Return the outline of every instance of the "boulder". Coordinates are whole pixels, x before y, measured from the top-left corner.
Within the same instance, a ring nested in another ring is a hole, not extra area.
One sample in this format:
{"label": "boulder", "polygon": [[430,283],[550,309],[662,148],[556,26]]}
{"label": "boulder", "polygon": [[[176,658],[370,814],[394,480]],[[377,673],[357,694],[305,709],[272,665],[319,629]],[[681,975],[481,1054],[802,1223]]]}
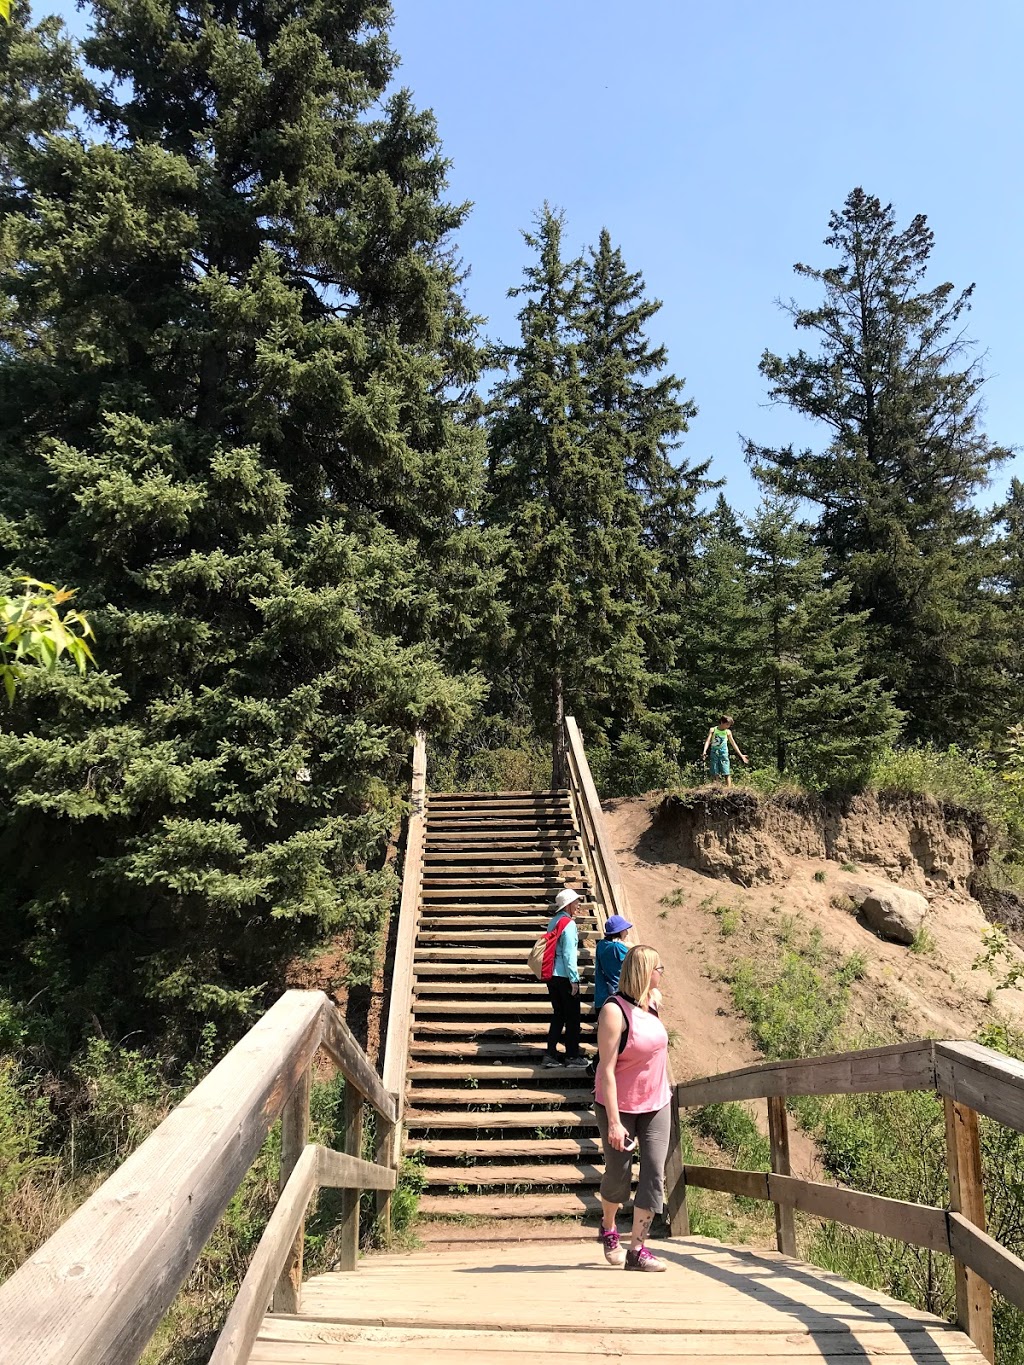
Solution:
{"label": "boulder", "polygon": [[899,887],[891,887],[884,890],[875,888],[863,899],[860,909],[866,923],[877,933],[884,938],[907,945],[911,944],[922,925],[928,909],[928,900],[919,893]]}

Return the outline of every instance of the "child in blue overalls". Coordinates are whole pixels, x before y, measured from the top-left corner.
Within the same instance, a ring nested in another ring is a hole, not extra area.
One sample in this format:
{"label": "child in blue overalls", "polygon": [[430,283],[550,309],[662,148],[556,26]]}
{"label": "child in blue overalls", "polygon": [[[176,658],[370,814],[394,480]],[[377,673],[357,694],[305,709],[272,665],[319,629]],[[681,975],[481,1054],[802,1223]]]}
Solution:
{"label": "child in blue overalls", "polygon": [[731,727],[734,722],[732,716],[724,715],[719,718],[717,725],[710,728],[704,745],[703,756],[706,761],[710,750],[710,774],[713,781],[723,777],[728,788],[732,786],[729,750],[730,744],[745,766],[749,760],[739,749],[732,734]]}

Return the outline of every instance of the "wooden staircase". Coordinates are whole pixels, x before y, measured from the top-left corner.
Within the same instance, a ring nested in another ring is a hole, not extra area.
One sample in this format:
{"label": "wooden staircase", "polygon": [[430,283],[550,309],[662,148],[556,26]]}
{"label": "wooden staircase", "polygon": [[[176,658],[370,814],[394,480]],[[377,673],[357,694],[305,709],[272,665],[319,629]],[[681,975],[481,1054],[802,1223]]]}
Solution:
{"label": "wooden staircase", "polygon": [[420,902],[413,961],[413,1006],[405,1101],[405,1153],[422,1161],[425,1185],[419,1208],[423,1214],[519,1217],[577,1214],[598,1208],[593,1189],[600,1181],[599,1146],[592,1106],[592,1074],[583,1070],[541,1067],[551,1013],[546,986],[533,977],[526,962],[530,947],[549,921],[557,892],[567,885],[580,891],[586,906],[576,917],[580,932],[584,1052],[592,1053],[592,947],[604,918],[595,904],[568,791],[516,792],[429,795],[427,802]]}

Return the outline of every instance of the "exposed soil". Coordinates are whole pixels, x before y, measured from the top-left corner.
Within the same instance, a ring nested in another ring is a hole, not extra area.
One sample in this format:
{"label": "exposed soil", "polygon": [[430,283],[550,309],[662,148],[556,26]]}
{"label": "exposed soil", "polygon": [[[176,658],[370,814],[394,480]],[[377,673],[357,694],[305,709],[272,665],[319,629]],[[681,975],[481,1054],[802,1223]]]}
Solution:
{"label": "exposed soil", "polygon": [[[925,1036],[971,1038],[983,1024],[1001,1015],[1024,1025],[1024,991],[994,991],[997,981],[987,970],[972,970],[988,922],[982,907],[967,891],[979,856],[988,856],[984,833],[956,812],[946,814],[935,802],[879,802],[857,797],[843,810],[822,811],[806,803],[701,789],[682,800],[655,796],[607,802],[606,827],[621,867],[638,941],[656,944],[666,966],[663,1016],[678,1035],[671,1051],[677,1080],[735,1069],[760,1059],[723,979],[732,963],[776,951],[782,915],[791,916],[798,932],[817,928],[839,958],[860,951],[867,959],[865,975],[852,989],[850,1032],[908,1039]],[[885,870],[896,874],[889,879],[925,892],[930,902],[925,924],[931,948],[921,953],[881,940],[853,914],[830,903],[853,883],[883,883]],[[794,1167],[797,1174],[818,1172],[814,1143],[794,1132]],[[728,934],[723,934],[721,908],[728,907]],[[838,859],[858,867],[844,872]]]}

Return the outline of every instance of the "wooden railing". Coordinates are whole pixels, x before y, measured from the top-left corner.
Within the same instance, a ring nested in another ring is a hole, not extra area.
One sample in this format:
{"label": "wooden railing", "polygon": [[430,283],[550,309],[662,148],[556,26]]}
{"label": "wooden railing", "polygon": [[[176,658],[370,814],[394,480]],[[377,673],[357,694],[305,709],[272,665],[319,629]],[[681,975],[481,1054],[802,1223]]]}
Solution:
{"label": "wooden railing", "polygon": [[[982,1113],[1018,1131],[1024,1131],[1024,1065],[994,1050],[970,1042],[923,1041],[830,1056],[765,1063],[678,1085],[675,1090],[681,1108],[731,1101],[767,1099],[772,1173],[686,1165],[684,1171],[686,1184],[774,1202],[778,1250],[795,1256],[795,1209],[953,1256],[957,1320],[987,1360],[994,1360],[991,1287],[1016,1306],[1024,1309],[1024,1261],[987,1235],[978,1118]],[[794,1178],[790,1171],[786,1099],[793,1096],[879,1093],[933,1090],[944,1102],[950,1199],[948,1211],[828,1184]]]}
{"label": "wooden railing", "polygon": [[[385,1088],[397,1096],[397,1120],[390,1131],[390,1146],[386,1152],[378,1145],[377,1160],[396,1168],[400,1165],[406,1076],[413,1014],[414,955],[419,916],[426,823],[426,751],[425,734],[417,732],[413,754],[410,810],[407,825],[401,897],[389,996],[388,1014],[382,1074]],[[391,1191],[384,1191],[378,1197],[378,1216],[386,1233],[390,1226]]]}
{"label": "wooden railing", "polygon": [[[246,1361],[271,1295],[276,1311],[298,1312],[301,1292],[303,1227],[306,1210],[318,1187],[344,1189],[339,1269],[354,1269],[358,1253],[360,1191],[394,1189],[397,1171],[390,1160],[377,1164],[361,1160],[364,1105],[377,1114],[378,1151],[393,1151],[398,1099],[384,1085],[332,1002],[322,992],[288,991],[134,1153],[0,1289],[0,1362],[16,1365],[134,1365],[188,1275],[276,1119],[282,1117],[281,1189],[279,1199],[210,1360],[218,1365]],[[321,1048],[345,1076],[345,1150],[341,1153],[308,1143],[311,1063]]]}

